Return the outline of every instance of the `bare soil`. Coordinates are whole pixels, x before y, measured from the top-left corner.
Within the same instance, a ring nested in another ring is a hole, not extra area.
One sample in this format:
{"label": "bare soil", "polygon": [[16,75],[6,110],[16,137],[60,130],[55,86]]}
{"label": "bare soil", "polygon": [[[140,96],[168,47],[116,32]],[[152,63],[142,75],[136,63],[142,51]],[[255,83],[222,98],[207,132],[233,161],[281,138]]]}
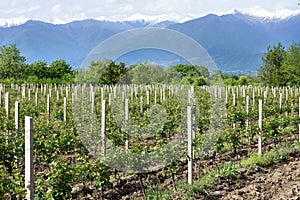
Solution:
{"label": "bare soil", "polygon": [[[289,159],[283,161],[267,168],[256,167],[253,169],[239,169],[235,179],[227,179],[219,175],[214,179],[217,183],[214,187],[196,194],[194,199],[221,200],[270,200],[268,199],[276,200],[283,199],[300,200],[300,153],[290,155]],[[128,175],[124,173],[117,173],[116,178],[112,182],[112,187],[98,194],[98,197],[92,197],[95,190],[91,188],[87,188],[83,191],[78,191],[78,193],[73,195],[73,199],[110,199],[114,200],[119,199],[146,199],[146,189],[147,185],[158,186],[167,190],[173,191],[178,200],[182,194],[174,189],[174,182],[169,174],[170,168],[165,169],[157,172],[149,173],[146,175]],[[240,148],[237,153],[229,152],[216,155],[216,154],[208,156],[200,162],[195,162],[194,173],[196,178],[203,176],[203,169],[211,168],[212,169],[218,168],[218,164],[223,164],[227,162],[237,163],[239,161],[248,157],[250,152],[256,151],[253,145],[252,150]],[[183,161],[178,164],[178,168],[175,180],[175,183],[187,180],[187,162]],[[272,144],[267,145],[263,148],[266,152],[277,147],[272,141]],[[290,137],[284,142],[291,143],[297,138],[293,137]]]}

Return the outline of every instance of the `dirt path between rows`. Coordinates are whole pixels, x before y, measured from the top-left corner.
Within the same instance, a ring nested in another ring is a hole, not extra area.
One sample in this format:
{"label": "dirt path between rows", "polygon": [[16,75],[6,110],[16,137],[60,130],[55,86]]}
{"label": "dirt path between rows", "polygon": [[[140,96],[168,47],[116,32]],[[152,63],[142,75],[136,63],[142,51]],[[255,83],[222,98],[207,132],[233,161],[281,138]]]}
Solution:
{"label": "dirt path between rows", "polygon": [[270,199],[275,200],[280,199],[285,200],[289,199],[293,200],[300,199],[300,159],[297,157],[291,157],[290,160],[283,163],[280,163],[270,168],[263,170],[259,170],[253,172],[241,171],[237,179],[232,181],[221,182],[214,191],[209,194],[205,199],[240,200],[268,200]]}

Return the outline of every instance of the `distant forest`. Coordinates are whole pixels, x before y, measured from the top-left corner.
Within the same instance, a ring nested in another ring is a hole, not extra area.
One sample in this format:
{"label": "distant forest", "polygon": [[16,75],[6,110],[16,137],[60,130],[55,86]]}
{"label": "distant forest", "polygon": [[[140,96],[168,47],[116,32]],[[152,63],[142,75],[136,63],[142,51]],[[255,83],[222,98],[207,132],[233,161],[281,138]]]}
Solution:
{"label": "distant forest", "polygon": [[97,84],[107,84],[111,85],[120,83],[133,84],[188,84],[196,86],[220,84],[231,85],[258,85],[281,86],[300,86],[300,43],[293,44],[287,48],[280,43],[272,47],[268,47],[262,58],[262,66],[259,67],[256,74],[235,75],[220,71],[210,73],[205,66],[201,66],[185,64],[179,64],[174,66],[170,66],[165,69],[158,65],[152,65],[148,63],[141,63],[127,67],[124,62],[116,63],[110,59],[91,62],[88,71],[81,71],[73,70],[72,66],[64,60],[60,59],[48,64],[44,61],[37,61],[30,64],[26,63],[26,58],[22,56],[20,51],[16,45],[4,46],[0,47],[0,83],[5,84],[59,84],[78,83],[83,82]]}

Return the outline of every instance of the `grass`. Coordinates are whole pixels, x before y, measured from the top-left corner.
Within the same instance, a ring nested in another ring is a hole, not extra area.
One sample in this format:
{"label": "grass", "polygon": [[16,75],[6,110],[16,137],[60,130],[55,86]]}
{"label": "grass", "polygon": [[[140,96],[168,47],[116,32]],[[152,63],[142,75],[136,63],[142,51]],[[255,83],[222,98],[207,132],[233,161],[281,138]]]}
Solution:
{"label": "grass", "polygon": [[255,154],[251,154],[249,158],[246,159],[241,161],[241,166],[244,168],[252,168],[255,166],[264,167],[268,167],[280,162],[288,159],[291,153],[300,152],[300,143],[296,141],[293,145],[290,145],[278,148],[279,149],[274,149],[264,154],[260,155],[256,153]]}
{"label": "grass", "polygon": [[296,141],[295,140],[294,144],[278,148],[265,153],[261,155],[256,154],[251,154],[249,158],[241,160],[239,164],[226,163],[217,169],[210,169],[205,172],[206,175],[194,181],[194,185],[190,185],[183,181],[177,183],[177,190],[175,193],[170,189],[165,190],[161,188],[148,188],[147,193],[147,199],[193,199],[197,194],[202,193],[207,193],[207,191],[217,185],[218,183],[215,176],[220,176],[227,179],[235,179],[238,174],[238,169],[240,168],[251,169],[255,166],[264,167],[269,167],[273,165],[289,158],[292,153],[300,153],[300,142]]}

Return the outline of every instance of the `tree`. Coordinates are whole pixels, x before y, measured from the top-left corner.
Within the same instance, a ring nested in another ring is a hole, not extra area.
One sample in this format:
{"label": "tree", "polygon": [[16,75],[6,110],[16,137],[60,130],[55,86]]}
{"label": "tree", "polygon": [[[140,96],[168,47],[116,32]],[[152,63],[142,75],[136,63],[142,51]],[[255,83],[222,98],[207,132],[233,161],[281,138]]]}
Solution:
{"label": "tree", "polygon": [[64,79],[62,78],[70,74],[73,74],[72,68],[70,64],[69,64],[64,60],[60,59],[53,62],[48,66],[48,78],[55,79]]}
{"label": "tree", "polygon": [[26,68],[27,66],[25,57],[20,55],[20,50],[13,44],[14,45],[0,47],[0,79],[12,78],[17,79],[23,79],[26,75]]}
{"label": "tree", "polygon": [[162,67],[158,65],[154,65],[147,63],[140,63],[131,70],[130,72],[132,79],[131,83],[132,82],[134,84],[156,84],[164,82],[165,78],[165,73]]}
{"label": "tree", "polygon": [[248,77],[246,76],[240,76],[238,81],[239,83],[239,85],[247,85],[248,83]]}
{"label": "tree", "polygon": [[99,83],[101,84],[105,84],[112,85],[117,84],[120,79],[126,74],[127,70],[124,62],[121,62],[118,64],[111,60],[107,60],[104,66],[105,66],[103,73],[101,75]]}
{"label": "tree", "polygon": [[260,78],[265,84],[275,86],[280,86],[285,85],[285,81],[283,76],[282,67],[283,62],[286,54],[285,50],[281,43],[278,43],[278,45],[271,48],[268,45],[267,51],[262,58],[263,64],[263,66],[258,69],[258,73]]}
{"label": "tree", "polygon": [[126,68],[125,63],[121,62],[118,64],[111,60],[107,60],[103,61],[99,60],[97,61],[93,61],[90,63],[89,70],[80,72],[77,77],[77,82],[93,83],[102,84],[112,85],[117,84],[122,77],[127,73],[130,68]]}
{"label": "tree", "polygon": [[181,74],[189,83],[194,85],[197,86],[205,85],[206,84],[206,80],[209,76],[209,72],[207,68],[203,66],[194,65],[184,64],[179,64],[175,66],[173,66],[171,67]]}
{"label": "tree", "polygon": [[293,86],[295,85],[300,86],[300,43],[296,44],[294,44],[290,46],[288,50],[286,51],[286,55],[282,65],[282,69],[285,80],[287,85]]}
{"label": "tree", "polygon": [[194,65],[184,64],[180,64],[171,67],[173,68],[180,73],[181,73],[182,76],[186,76],[193,77],[201,76],[206,78],[209,77],[209,72],[207,68],[203,66]]}
{"label": "tree", "polygon": [[35,76],[39,79],[48,78],[49,75],[47,63],[44,61],[37,61],[33,63],[28,66],[27,73],[28,76]]}

